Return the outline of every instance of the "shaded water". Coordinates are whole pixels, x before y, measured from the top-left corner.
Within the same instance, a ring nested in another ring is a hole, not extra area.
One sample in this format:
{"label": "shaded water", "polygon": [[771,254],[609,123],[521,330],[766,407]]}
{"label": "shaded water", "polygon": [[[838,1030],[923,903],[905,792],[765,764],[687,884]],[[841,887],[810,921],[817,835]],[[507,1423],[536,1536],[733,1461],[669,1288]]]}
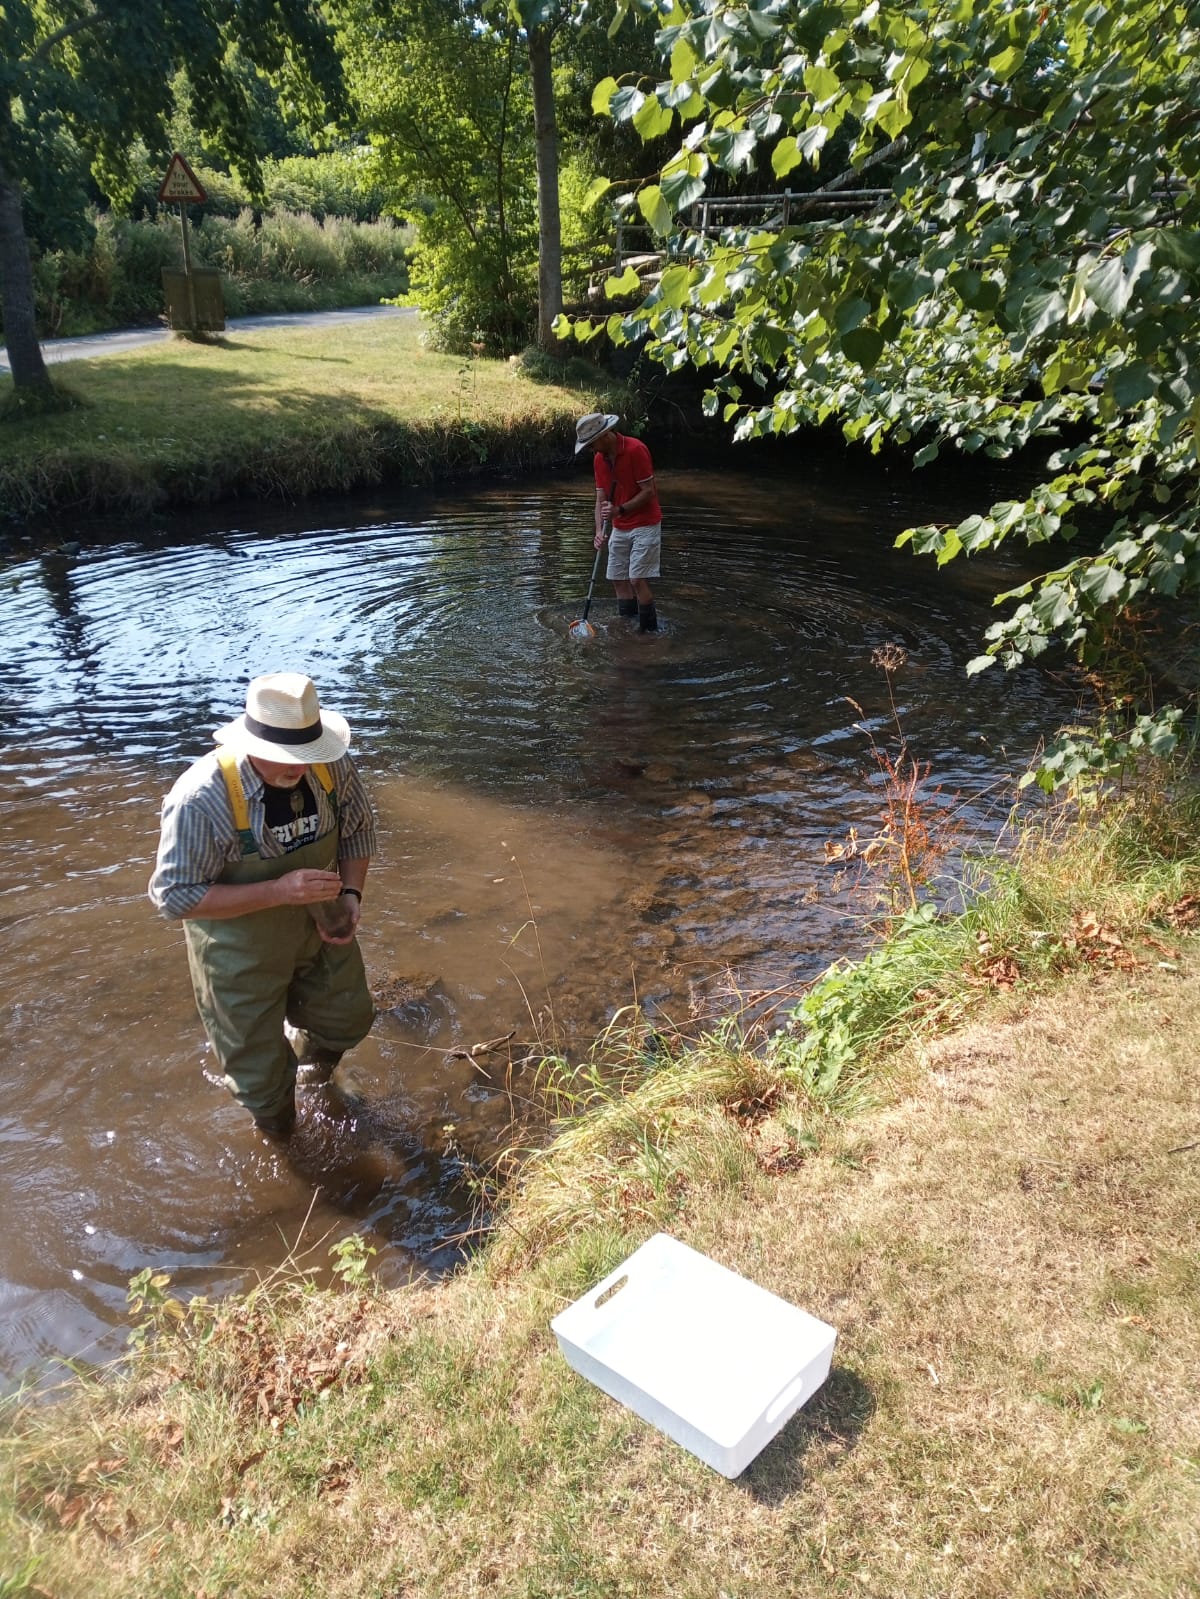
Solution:
{"label": "shaded water", "polygon": [[[683,1022],[711,990],[795,989],[863,939],[825,860],[824,842],[877,828],[881,798],[865,728],[886,740],[892,712],[872,650],[896,641],[910,653],[894,684],[905,731],[969,823],[994,833],[1010,798],[1003,784],[1068,707],[1059,689],[1034,673],[966,679],[1001,572],[974,563],[942,573],[889,546],[900,527],[960,510],[922,502],[923,479],[810,468],[805,479],[725,469],[659,473],[666,520],[661,636],[638,637],[600,585],[590,644],[567,639],[591,572],[591,491],[586,472],[507,485],[322,502],[292,511],[249,505],[159,520],[143,530],[91,525],[82,554],[32,553],[0,570],[0,769],[3,773],[4,1093],[0,1108],[0,1193],[9,1222],[0,1251],[0,1374],[52,1356],[108,1357],[122,1347],[127,1280],[150,1264],[186,1291],[219,1292],[276,1263],[296,1244],[318,1266],[335,1237],[361,1230],[376,1244],[385,1281],[449,1263],[463,1215],[452,1144],[486,1152],[508,1125],[497,1055],[463,1059],[469,1046],[508,1033],[585,1041],[633,999]],[[206,1067],[178,928],[156,918],[145,898],[162,792],[241,706],[249,676],[283,668],[311,672],[325,704],[346,714],[381,823],[381,855],[369,877],[360,934],[371,980],[397,1002],[343,1068],[351,1107],[314,1093],[289,1160],[263,1145]]]}

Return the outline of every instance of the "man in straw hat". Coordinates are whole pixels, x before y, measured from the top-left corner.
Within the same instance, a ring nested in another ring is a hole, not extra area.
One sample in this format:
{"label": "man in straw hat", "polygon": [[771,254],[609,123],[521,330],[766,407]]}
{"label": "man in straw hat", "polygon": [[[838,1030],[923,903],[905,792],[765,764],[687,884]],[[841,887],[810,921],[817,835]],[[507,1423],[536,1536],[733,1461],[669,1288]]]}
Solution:
{"label": "man in straw hat", "polygon": [[611,527],[606,575],[614,584],[620,616],[637,617],[641,633],[658,630],[656,607],[648,579],[659,577],[662,511],[657,495],[650,452],[640,440],[617,432],[618,415],[593,412],[578,419],[575,455],[587,448],[592,450],[596,490],[594,547],[599,550],[606,540],[605,523]]}
{"label": "man in straw hat", "polygon": [[344,718],[319,706],[316,688],[307,676],[285,672],[256,677],[248,686],[245,713],[213,734],[218,746],[181,775],[163,802],[157,862],[149,886],[150,899],[165,918],[182,921],[196,1005],[229,1089],[263,1132],[286,1139],[295,1125],[297,1061],[307,1063],[306,1081],[327,1082],[343,1053],[366,1036],[375,1014],[356,937],[369,861],[377,848],[373,813],[348,750],[351,734]]}

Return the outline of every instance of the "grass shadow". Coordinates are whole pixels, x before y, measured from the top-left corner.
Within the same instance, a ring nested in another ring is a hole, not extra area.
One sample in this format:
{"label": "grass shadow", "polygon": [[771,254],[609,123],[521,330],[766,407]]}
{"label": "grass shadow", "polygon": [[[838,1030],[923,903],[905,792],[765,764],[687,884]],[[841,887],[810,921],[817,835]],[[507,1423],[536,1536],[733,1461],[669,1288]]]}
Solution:
{"label": "grass shadow", "polygon": [[856,1373],[836,1365],[819,1391],[787,1424],[744,1471],[736,1482],[748,1495],[763,1505],[778,1506],[803,1490],[805,1483],[805,1462],[809,1450],[815,1445],[824,1449],[833,1462],[856,1446],[876,1409],[875,1395]]}
{"label": "grass shadow", "polygon": [[[206,345],[218,348],[229,353],[268,354],[267,347],[244,337],[238,338],[225,335],[217,335],[205,341]],[[288,358],[290,362],[307,363],[351,365],[350,356],[309,355],[289,350]]]}

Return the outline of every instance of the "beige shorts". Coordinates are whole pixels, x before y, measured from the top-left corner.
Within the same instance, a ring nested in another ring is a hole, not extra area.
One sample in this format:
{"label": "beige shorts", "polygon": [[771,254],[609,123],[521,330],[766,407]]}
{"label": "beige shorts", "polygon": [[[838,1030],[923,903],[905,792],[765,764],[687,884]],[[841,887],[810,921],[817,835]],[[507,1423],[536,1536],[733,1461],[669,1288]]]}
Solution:
{"label": "beige shorts", "polygon": [[610,533],[606,576],[609,581],[656,578],[660,576],[661,523],[627,530],[613,529]]}

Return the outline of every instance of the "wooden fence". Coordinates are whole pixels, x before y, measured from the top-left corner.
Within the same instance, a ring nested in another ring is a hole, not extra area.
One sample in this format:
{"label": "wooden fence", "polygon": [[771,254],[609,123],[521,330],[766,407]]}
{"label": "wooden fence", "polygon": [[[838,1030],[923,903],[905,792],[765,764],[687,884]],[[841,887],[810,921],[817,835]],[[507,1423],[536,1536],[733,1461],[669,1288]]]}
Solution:
{"label": "wooden fence", "polygon": [[[785,191],[780,193],[724,198],[705,197],[687,210],[687,228],[702,239],[719,236],[726,229],[760,228],[770,232],[802,223],[837,220],[848,215],[868,214],[894,198],[890,189],[845,189],[804,193]],[[615,260],[617,271],[628,265],[648,272],[661,265],[667,253],[647,224],[622,221],[615,226]]]}

